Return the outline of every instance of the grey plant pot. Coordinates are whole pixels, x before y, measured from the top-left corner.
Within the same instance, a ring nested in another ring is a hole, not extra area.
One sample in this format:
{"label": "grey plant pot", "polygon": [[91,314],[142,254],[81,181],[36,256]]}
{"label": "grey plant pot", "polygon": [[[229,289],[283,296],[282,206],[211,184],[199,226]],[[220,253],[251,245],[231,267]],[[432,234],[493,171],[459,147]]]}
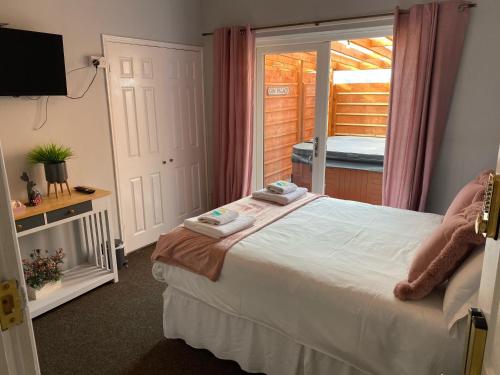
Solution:
{"label": "grey plant pot", "polygon": [[45,174],[47,182],[52,183],[62,183],[68,180],[68,176],[67,169],[65,160],[63,162],[44,164]]}

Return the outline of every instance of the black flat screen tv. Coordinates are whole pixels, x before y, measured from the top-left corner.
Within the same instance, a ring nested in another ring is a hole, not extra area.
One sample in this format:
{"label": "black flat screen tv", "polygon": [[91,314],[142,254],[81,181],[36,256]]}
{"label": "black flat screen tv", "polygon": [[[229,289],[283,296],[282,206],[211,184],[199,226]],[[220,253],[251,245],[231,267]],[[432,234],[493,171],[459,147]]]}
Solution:
{"label": "black flat screen tv", "polygon": [[66,78],[62,35],[44,33],[4,28],[0,28],[0,96],[40,96],[67,95]]}

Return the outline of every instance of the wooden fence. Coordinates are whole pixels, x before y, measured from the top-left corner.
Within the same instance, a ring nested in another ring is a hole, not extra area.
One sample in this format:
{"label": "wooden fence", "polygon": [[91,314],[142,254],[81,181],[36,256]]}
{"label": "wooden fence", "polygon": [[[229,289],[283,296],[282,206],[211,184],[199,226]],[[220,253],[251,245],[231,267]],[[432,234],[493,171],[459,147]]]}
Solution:
{"label": "wooden fence", "polygon": [[347,135],[370,136],[385,137],[386,133],[388,114],[389,83],[356,83],[352,84],[341,84],[331,85],[329,135]]}
{"label": "wooden fence", "polygon": [[[292,163],[291,158],[293,145],[313,138],[314,130],[315,106],[316,55],[312,53],[292,53],[288,54],[268,55],[265,58],[264,127],[264,184],[279,179],[289,180],[292,174]],[[388,110],[389,83],[335,84],[330,82],[329,120],[329,135],[352,135],[384,137],[386,133]]]}
{"label": "wooden fence", "polygon": [[315,79],[316,79],[315,66],[316,55],[308,53],[294,53],[292,54],[268,55],[265,59],[264,125],[264,183],[282,179],[286,180],[290,179],[292,171],[292,163],[291,158],[293,145],[313,137],[314,127]]}

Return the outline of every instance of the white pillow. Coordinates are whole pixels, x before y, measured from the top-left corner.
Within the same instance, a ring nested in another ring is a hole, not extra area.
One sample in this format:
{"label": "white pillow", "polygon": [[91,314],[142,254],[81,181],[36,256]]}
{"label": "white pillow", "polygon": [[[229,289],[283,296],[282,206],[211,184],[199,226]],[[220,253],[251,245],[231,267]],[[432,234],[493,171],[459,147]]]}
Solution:
{"label": "white pillow", "polygon": [[449,280],[445,293],[443,303],[443,315],[450,331],[456,322],[468,315],[469,307],[477,307],[477,301],[483,263],[484,249],[484,245],[475,249]]}

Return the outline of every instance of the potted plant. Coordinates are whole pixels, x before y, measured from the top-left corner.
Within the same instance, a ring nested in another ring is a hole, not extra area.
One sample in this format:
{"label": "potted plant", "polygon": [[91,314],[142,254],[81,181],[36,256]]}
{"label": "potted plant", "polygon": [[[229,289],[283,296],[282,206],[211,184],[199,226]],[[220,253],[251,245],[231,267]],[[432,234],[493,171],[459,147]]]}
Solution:
{"label": "potted plant", "polygon": [[68,178],[66,163],[67,159],[73,156],[73,152],[71,148],[53,143],[50,143],[42,145],[36,147],[28,153],[27,158],[30,163],[35,164],[41,163],[44,164],[45,176],[48,183],[53,184],[57,183],[61,184],[66,182]]}
{"label": "potted plant", "polygon": [[30,255],[30,259],[23,259],[23,268],[25,280],[28,288],[27,289],[29,300],[35,300],[61,287],[62,272],[61,267],[63,263],[64,253],[62,249],[57,250],[54,255],[50,255],[46,250],[44,255],[40,249],[35,249]]}

